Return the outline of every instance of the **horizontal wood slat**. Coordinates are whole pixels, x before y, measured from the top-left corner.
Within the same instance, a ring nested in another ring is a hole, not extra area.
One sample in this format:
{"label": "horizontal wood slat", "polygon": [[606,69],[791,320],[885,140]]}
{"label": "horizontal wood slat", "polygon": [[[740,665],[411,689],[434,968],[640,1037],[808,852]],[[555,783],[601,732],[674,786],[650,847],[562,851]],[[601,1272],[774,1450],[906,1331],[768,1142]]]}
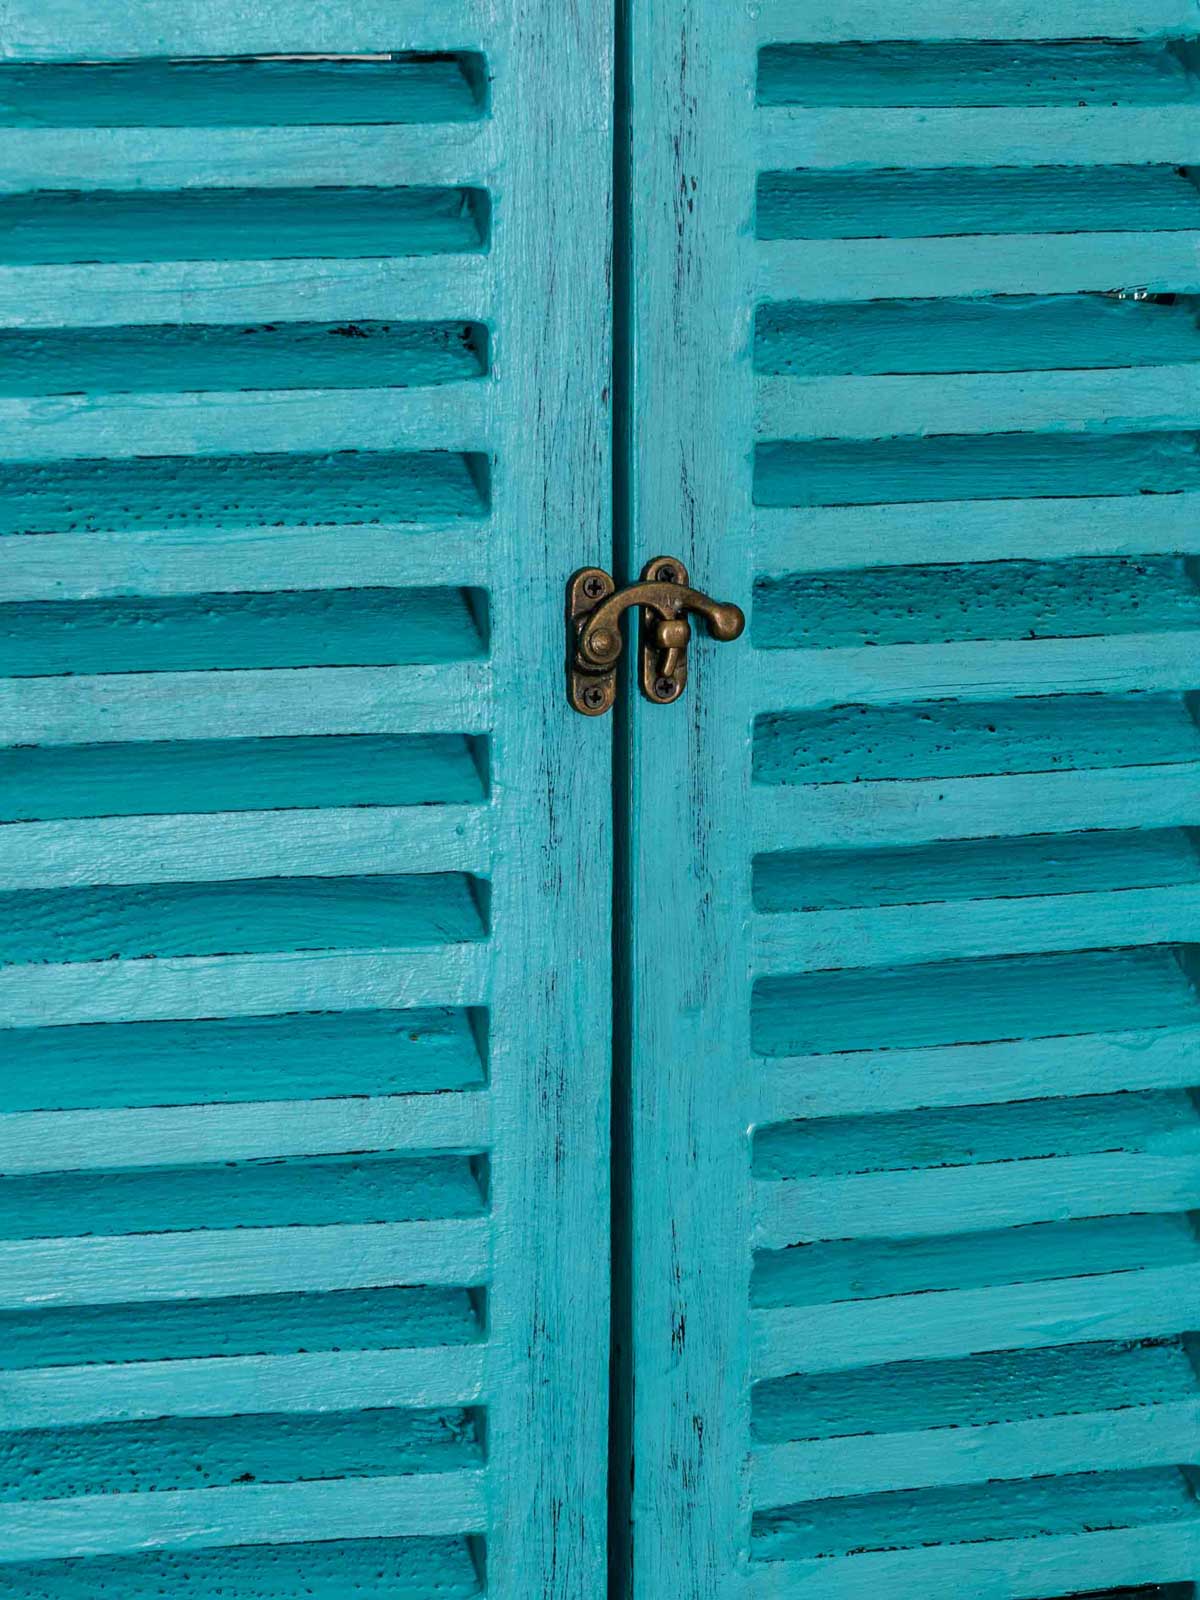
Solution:
{"label": "horizontal wood slat", "polygon": [[354,1152],[485,1148],[491,1136],[490,1100],[486,1092],[468,1091],[283,1101],[17,1113],[0,1115],[0,1170],[7,1175],[110,1169],[118,1151],[121,1170]]}
{"label": "horizontal wood slat", "polygon": [[758,652],[754,699],[759,712],[848,704],[880,705],[928,700],[990,700],[1043,693],[1076,694],[1190,690],[1200,677],[1195,636],[1183,631],[1078,638],[997,640],[847,649]]}
{"label": "horizontal wood slat", "polygon": [[67,1499],[10,1503],[0,1506],[0,1571],[2,1564],[162,1549],[201,1549],[228,1545],[305,1543],[348,1538],[425,1537],[483,1531],[487,1520],[486,1472],[468,1469],[435,1474],[273,1485],[242,1485],[193,1491],[101,1495]]}
{"label": "horizontal wood slat", "polygon": [[199,1230],[188,1232],[0,1241],[0,1308],[11,1309],[175,1301],[248,1295],[311,1293],[395,1285],[472,1286],[486,1280],[490,1261],[490,1223],[482,1218],[364,1224]]}
{"label": "horizontal wood slat", "polygon": [[815,508],[757,508],[754,514],[755,571],[759,574],[784,574],[796,571],[844,570],[936,562],[1067,559],[1071,557],[1137,555],[1150,551],[1200,553],[1200,494],[1184,492],[1157,496],[1116,496],[1068,499],[989,500]]}
{"label": "horizontal wood slat", "polygon": [[753,951],[756,973],[767,975],[1026,953],[1200,940],[1200,883],[1154,888],[1136,888],[1057,895],[1016,895],[1003,899],[974,899],[758,916],[755,920]]}
{"label": "horizontal wood slat", "polygon": [[486,944],[468,944],[423,950],[371,950],[317,954],[274,953],[262,955],[120,960],[0,967],[0,1027],[63,1026],[76,1023],[248,1016],[335,1010],[479,1005],[486,995],[490,963]]}
{"label": "horizontal wood slat", "polygon": [[481,732],[489,725],[490,670],[484,663],[468,662],[452,665],[191,671],[85,676],[74,678],[15,678],[0,681],[0,744],[75,744],[103,739],[110,742],[269,737],[356,733]]}
{"label": "horizontal wood slat", "polygon": [[5,538],[0,541],[0,602],[228,593],[277,593],[284,574],[288,592],[358,587],[488,586],[491,572],[486,522],[405,525],[257,527],[187,533],[169,528]]}
{"label": "horizontal wood slat", "polygon": [[9,462],[80,458],[128,459],[133,457],[326,452],[349,450],[487,450],[491,430],[492,386],[483,379],[422,389],[296,390],[142,394],[93,397],[51,396],[0,400],[0,447]]}
{"label": "horizontal wood slat", "polygon": [[1069,371],[792,378],[758,379],[758,431],[764,439],[872,439],[921,434],[981,435],[1027,432],[1045,434],[1076,433],[1098,427],[1142,428],[1185,429],[1200,427],[1200,363]]}
{"label": "horizontal wood slat", "polygon": [[432,13],[423,0],[264,0],[250,9],[234,0],[143,0],[135,9],[98,8],[85,0],[5,0],[0,13],[0,60],[35,62],[291,54],[349,55],[465,47],[479,42],[485,33],[487,12],[471,0],[446,0]]}
{"label": "horizontal wood slat", "polygon": [[491,312],[495,285],[488,257],[469,253],[407,258],[309,258],[17,266],[0,264],[0,324],[14,328],[111,327],[188,323],[234,325],[240,322],[388,318],[403,320],[485,319]]}
{"label": "horizontal wood slat", "polygon": [[1194,31],[1197,19],[1193,0],[1143,0],[1135,6],[1127,0],[1049,0],[1038,6],[1027,0],[998,0],[984,8],[958,6],[951,0],[839,0],[816,9],[806,0],[764,0],[756,9],[758,38],[764,42],[834,42],[846,40],[986,40],[1173,37]]}
{"label": "horizontal wood slat", "polygon": [[1034,1158],[937,1169],[760,1182],[755,1189],[755,1244],[761,1248],[784,1248],[791,1245],[850,1237],[898,1238],[955,1234],[1130,1212],[1177,1213],[1200,1205],[1200,1143],[1192,1150],[1113,1152],[1095,1155]]}
{"label": "horizontal wood slat", "polygon": [[246,127],[6,129],[0,153],[0,195],[44,190],[101,191],[158,191],[281,188],[483,185],[495,162],[494,140],[489,122],[354,126],[259,127],[248,118]]}
{"label": "horizontal wood slat", "polygon": [[757,786],[754,791],[754,845],[757,850],[911,844],[928,841],[1103,829],[1170,827],[1195,824],[1200,806],[1200,761],[1058,772],[1048,771],[946,779],[905,779],[802,786]]}
{"label": "horizontal wood slat", "polygon": [[755,1377],[761,1379],[797,1372],[828,1372],[892,1361],[951,1359],[980,1351],[1037,1348],[1102,1339],[1136,1339],[1169,1336],[1195,1326],[1200,1315],[1200,1274],[1193,1265],[1173,1265],[1090,1276],[956,1290],[943,1290],[875,1299],[757,1310],[751,1316]]}
{"label": "horizontal wood slat", "polygon": [[232,881],[245,878],[457,871],[485,874],[489,861],[490,813],[481,806],[426,805],[409,807],[359,807],[105,818],[0,825],[0,890],[107,884]]}
{"label": "horizontal wood slat", "polygon": [[1056,1095],[1067,1096],[1162,1088],[1189,1088],[1200,1082],[1200,1026],[1196,1026],[1034,1038],[988,1043],[756,1059],[753,1122],[762,1125],[809,1117],[869,1115],[925,1107],[986,1104],[1039,1098],[1051,1086]]}
{"label": "horizontal wood slat", "polygon": [[753,1459],[753,1500],[757,1509],[805,1501],[885,1492],[899,1488],[929,1488],[1040,1476],[1176,1465],[1190,1458],[1200,1426],[1200,1400],[1179,1400],[1110,1410],[1090,1409],[1074,1413],[1009,1422],[924,1429],[919,1425],[897,1432],[791,1442],[755,1448]]}
{"label": "horizontal wood slat", "polygon": [[988,1596],[988,1600],[1026,1600],[1031,1595],[1077,1595],[1103,1587],[1171,1583],[1195,1571],[1200,1559],[1200,1531],[1194,1523],[1154,1525],[1105,1531],[1027,1537],[1017,1528],[1009,1541],[998,1538],[975,1544],[945,1544],[929,1548],[865,1553],[842,1559],[755,1564],[740,1589],[746,1600],[860,1600],[864,1594],[884,1594],[891,1600],[926,1600],[931,1593]]}
{"label": "horizontal wood slat", "polygon": [[860,302],[880,298],[922,298],[930,296],[1035,295],[1109,291],[1121,287],[1145,289],[1149,293],[1200,291],[1200,232],[1183,230],[1158,232],[1032,233],[1002,235],[771,241],[758,244],[757,299]]}
{"label": "horizontal wood slat", "polygon": [[799,168],[820,171],[884,168],[1002,167],[1195,162],[1200,152],[1200,135],[1194,105],[1182,101],[1176,105],[945,107],[872,106],[868,108],[760,107],[757,123],[757,160],[764,170]]}
{"label": "horizontal wood slat", "polygon": [[0,1430],[43,1429],[177,1417],[214,1417],[269,1413],[296,1414],[390,1407],[416,1408],[473,1405],[483,1397],[486,1350],[482,1343],[457,1346],[310,1353],[276,1356],[229,1356],[23,1370],[0,1372]]}

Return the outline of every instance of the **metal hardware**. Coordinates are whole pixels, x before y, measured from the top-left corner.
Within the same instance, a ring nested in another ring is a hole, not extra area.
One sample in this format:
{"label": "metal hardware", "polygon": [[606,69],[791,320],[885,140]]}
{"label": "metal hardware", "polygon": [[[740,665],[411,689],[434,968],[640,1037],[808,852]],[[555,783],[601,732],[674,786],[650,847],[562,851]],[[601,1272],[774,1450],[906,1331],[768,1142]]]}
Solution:
{"label": "metal hardware", "polygon": [[610,710],[616,696],[616,669],[623,647],[620,619],[629,608],[640,607],[639,682],[644,696],[656,704],[668,704],[680,698],[687,683],[687,649],[692,631],[686,613],[693,612],[704,617],[710,637],[722,642],[737,639],[746,627],[743,611],[734,604],[717,602],[690,586],[687,568],[675,558],[658,557],[645,565],[640,582],[618,591],[611,575],[598,568],[583,568],[570,579],[567,597],[568,637],[568,692],[572,706],[585,715],[598,716]]}

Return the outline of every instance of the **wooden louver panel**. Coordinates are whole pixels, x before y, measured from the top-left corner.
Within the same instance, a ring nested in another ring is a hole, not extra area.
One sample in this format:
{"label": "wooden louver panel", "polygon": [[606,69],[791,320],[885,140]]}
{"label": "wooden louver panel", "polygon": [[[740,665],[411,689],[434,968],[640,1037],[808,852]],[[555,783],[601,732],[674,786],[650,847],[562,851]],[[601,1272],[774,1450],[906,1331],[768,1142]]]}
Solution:
{"label": "wooden louver panel", "polygon": [[[589,942],[608,895],[605,818],[586,820],[595,881],[563,887],[543,861],[579,848],[583,799],[609,782],[602,747],[569,722],[548,742],[561,642],[556,608],[526,604],[558,591],[573,561],[607,559],[604,246],[608,99],[603,11],[569,35],[551,8],[351,4],[15,3],[0,8],[0,974],[0,1591],[16,1600],[85,1595],[521,1597],[594,1595],[603,1563],[605,1220],[604,1051],[581,1021],[604,1005],[607,977]],[[559,1240],[579,1230],[590,1248],[547,1271]],[[586,222],[566,201],[588,192]]]}
{"label": "wooden louver panel", "polygon": [[[653,147],[657,192],[686,196],[668,215],[647,200],[644,161],[632,182],[636,338],[683,327],[670,388],[636,375],[634,438],[651,440],[633,477],[634,559],[677,548],[705,586],[751,605],[750,652],[698,660],[686,715],[643,711],[635,773],[631,1251],[638,1381],[632,1502],[634,1591],[644,1600],[668,1591],[675,1549],[699,1551],[691,1596],[1034,1600],[1086,1594],[1191,1600],[1200,1572],[1197,1206],[1200,1202],[1200,855],[1198,431],[1200,427],[1200,36],[1193,7],[1077,3],[985,6],[765,3],[725,17],[684,2],[633,26],[634,84],[657,82],[633,110],[634,148]],[[704,974],[671,1001],[653,979],[667,934],[653,844],[673,830],[691,854],[672,860],[673,970]],[[698,769],[668,826],[640,772],[699,752]],[[645,1465],[660,1442],[685,1476]]]}

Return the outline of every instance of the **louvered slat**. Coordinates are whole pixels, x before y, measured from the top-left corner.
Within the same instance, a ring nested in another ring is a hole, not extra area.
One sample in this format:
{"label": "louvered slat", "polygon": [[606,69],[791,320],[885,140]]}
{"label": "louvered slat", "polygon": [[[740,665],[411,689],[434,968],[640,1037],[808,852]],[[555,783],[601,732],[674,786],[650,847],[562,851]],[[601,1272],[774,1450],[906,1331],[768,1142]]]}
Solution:
{"label": "louvered slat", "polygon": [[0,1025],[9,1028],[177,1018],[278,1015],[289,1012],[479,1004],[486,994],[487,952],[483,946],[463,945],[437,950],[366,950],[317,955],[180,958],[19,966],[0,969]]}
{"label": "louvered slat", "polygon": [[0,683],[0,735],[13,744],[23,739],[45,745],[84,743],[102,727],[108,741],[145,741],[484,730],[488,724],[487,692],[491,677],[485,663],[402,668],[347,668],[156,673],[148,684],[118,675],[73,678],[11,678]]}
{"label": "louvered slat", "polygon": [[[1145,1511],[1139,1511],[1139,1495],[1127,1515],[1146,1518],[1146,1524],[1107,1531],[1080,1527],[1061,1534],[1050,1532],[1034,1541],[1023,1536],[1020,1498],[1016,1497],[1015,1524],[1009,1539],[997,1531],[982,1543],[968,1537],[961,1543],[946,1542],[933,1550],[914,1549],[865,1553],[846,1561],[764,1561],[745,1582],[744,1592],[757,1600],[789,1600],[821,1594],[832,1600],[849,1600],[871,1586],[881,1587],[898,1600],[919,1600],[933,1582],[961,1592],[979,1591],[989,1582],[1003,1593],[1026,1593],[1032,1589],[1061,1591],[1076,1583],[1170,1583],[1177,1572],[1193,1570],[1200,1548],[1200,1534],[1188,1521],[1156,1520],[1157,1498],[1152,1492],[1161,1486],[1162,1498],[1177,1501],[1188,1493],[1181,1477],[1166,1474],[1148,1486]],[[1096,1476],[1095,1487],[1099,1494],[1121,1482]]]}
{"label": "louvered slat", "polygon": [[[1049,1396],[1031,1391],[1025,1400],[1006,1400],[988,1420],[962,1425],[937,1413],[937,1400],[900,1366],[887,1369],[897,1390],[931,1412],[928,1426],[882,1423],[872,1435],[818,1436],[781,1444],[760,1441],[753,1452],[757,1500],[766,1508],[829,1496],[839,1498],[889,1491],[895,1484],[897,1457],[903,1455],[906,1483],[919,1490],[979,1482],[981,1472],[988,1481],[1018,1479],[1033,1468],[1038,1477],[1097,1471],[1118,1471],[1170,1465],[1187,1453],[1198,1419],[1195,1397],[1168,1392],[1139,1397],[1133,1389],[1127,1404],[1115,1412],[1100,1409],[1088,1388],[1089,1364],[1078,1355],[1095,1351],[1112,1363],[1127,1362],[1132,1369],[1144,1353],[1147,1377],[1151,1376],[1150,1358],[1166,1353],[1171,1346],[1097,1346],[1051,1353],[1056,1364],[1027,1357],[979,1357],[934,1367],[930,1377],[977,1369],[981,1382],[1006,1363],[1013,1373],[1024,1359],[1031,1386],[1056,1370],[1064,1378],[1074,1370],[1082,1390],[1070,1400],[1058,1388]],[[844,1394],[850,1404],[857,1391],[853,1379],[828,1385],[830,1394]],[[1178,1348],[1178,1365],[1186,1371],[1189,1356]],[[799,1427],[828,1427],[800,1422]]]}
{"label": "louvered slat", "polygon": [[1036,1038],[1002,1042],[845,1053],[780,1056],[755,1062],[755,1122],[766,1125],[813,1117],[878,1114],[918,1107],[938,1107],[1034,1099],[1052,1071],[1056,1091],[1064,1095],[1189,1087],[1193,1084],[1200,1041],[1200,1025]]}
{"label": "louvered slat", "polygon": [[[803,1370],[815,1374],[896,1361],[957,1359],[980,1351],[1031,1349],[1097,1339],[1128,1340],[1175,1336],[1180,1322],[1194,1322],[1200,1302],[1200,1279],[1195,1264],[1135,1267],[1074,1277],[1064,1262],[1058,1276],[980,1288],[944,1289],[914,1294],[755,1310],[752,1319],[755,1375],[760,1379],[785,1376],[797,1368],[797,1346],[804,1348]],[[980,1246],[970,1237],[959,1244],[964,1256]]]}
{"label": "louvered slat", "polygon": [[757,707],[764,712],[786,707],[797,710],[841,704],[880,705],[951,698],[991,700],[1032,695],[1049,682],[1069,694],[1122,693],[1189,689],[1195,677],[1195,648],[1188,633],[1130,634],[1117,637],[1069,639],[996,640],[938,645],[899,645],[887,650],[769,651],[762,654],[756,691]]}
{"label": "louvered slat", "polygon": [[826,570],[850,570],[878,565],[883,551],[889,564],[902,565],[924,559],[932,552],[947,562],[1137,555],[1153,547],[1200,554],[1196,496],[1186,492],[1170,496],[1146,497],[1133,503],[1123,497],[1082,497],[1073,500],[965,501],[918,505],[874,505],[827,508],[756,508],[756,570],[765,574]]}
{"label": "louvered slat", "polygon": [[767,0],[756,10],[757,35],[761,42],[790,41],[899,40],[1127,39],[1186,36],[1195,19],[1189,0],[1155,0],[1132,9],[1124,0],[1057,0],[1032,10],[1025,0],[1008,0],[990,7],[986,13],[965,12],[946,0],[916,0],[911,4],[888,0],[846,0],[815,13],[803,0]]}
{"label": "louvered slat", "polygon": [[945,780],[935,786],[923,780],[900,780],[828,787],[816,790],[764,789],[756,796],[755,844],[764,851],[806,846],[899,845],[942,839],[972,838],[988,832],[987,818],[1010,832],[1064,832],[1074,826],[1084,829],[1176,826],[1191,823],[1200,765],[1186,762],[1173,766],[1123,767],[1065,774],[1043,773]]}
{"label": "louvered slat", "polygon": [[[363,1534],[362,1486],[354,1480],[340,1482],[252,1485],[194,1491],[112,1495],[7,1505],[0,1508],[0,1564],[158,1549],[196,1549],[229,1545],[315,1543]],[[381,1539],[481,1532],[486,1525],[486,1474],[476,1470],[373,1479],[371,1494],[371,1533]]]}
{"label": "louvered slat", "polygon": [[32,0],[6,0],[4,59],[26,62],[118,61],[131,59],[212,58],[304,54],[340,56],[420,49],[448,42],[456,46],[481,42],[486,18],[469,0],[443,6],[432,30],[427,7],[418,0],[374,0],[364,5],[355,0],[299,0],[269,0],[249,14],[234,0],[202,5],[193,0],[150,0],[134,14],[125,15],[93,7],[87,0],[55,0],[48,5]]}
{"label": "louvered slat", "polygon": [[4,157],[0,163],[0,194],[24,193],[33,188],[81,193],[127,188],[141,192],[270,188],[290,186],[388,186],[393,173],[402,172],[407,185],[477,184],[495,161],[486,122],[373,127],[281,128],[275,126],[209,129],[201,145],[187,128],[6,129]]}
{"label": "louvered slat", "polygon": [[762,1248],[783,1248],[820,1239],[863,1235],[901,1237],[1028,1225],[1132,1209],[1157,1212],[1185,1211],[1200,1202],[1200,1151],[1183,1149],[1174,1154],[1153,1152],[1000,1161],[990,1166],[954,1168],[932,1175],[925,1170],[759,1183],[757,1191],[755,1242]]}
{"label": "louvered slat", "polygon": [[487,815],[483,807],[449,806],[360,808],[220,813],[206,816],[113,818],[9,824],[0,831],[0,889],[63,887],[96,884],[213,881],[296,875],[321,876],[341,873],[452,872],[484,873],[489,859]]}
{"label": "louvered slat", "polygon": [[415,532],[404,525],[370,528],[338,527],[336,535],[303,527],[261,527],[224,533],[209,531],[188,536],[164,529],[74,535],[60,534],[53,539],[4,540],[0,545],[0,585],[10,601],[107,598],[136,593],[143,596],[273,592],[281,565],[286,565],[291,592],[369,586],[444,586],[452,577],[472,587],[486,587],[489,563],[476,535],[451,524]]}
{"label": "louvered slat", "polygon": [[979,237],[859,238],[835,241],[794,239],[759,242],[757,288],[764,301],[803,298],[858,301],[887,297],[927,296],[933,283],[947,296],[1109,293],[1115,285],[1136,285],[1150,293],[1195,292],[1200,286],[1200,269],[1197,265],[1197,230],[1132,232],[1103,229],[1085,233],[1030,231],[1012,235]]}
{"label": "louvered slat", "polygon": [[1174,106],[1087,108],[935,108],[848,110],[775,107],[759,115],[758,160],[766,171],[802,165],[811,170],[840,171],[849,166],[923,168],[1009,166],[1024,164],[1058,165],[1064,160],[1092,164],[1135,162],[1184,164],[1196,160],[1198,138],[1194,106],[1185,103]]}
{"label": "louvered slat", "polygon": [[1123,427],[1192,428],[1200,424],[1200,382],[1194,365],[1180,364],[1110,371],[997,373],[956,375],[760,379],[758,387],[760,435],[768,439],[823,438],[872,439],[907,433],[912,416],[919,416],[926,433],[955,435],[1082,431],[1116,415]]}
{"label": "louvered slat", "polygon": [[222,1160],[239,1161],[337,1153],[344,1150],[387,1151],[487,1147],[491,1134],[488,1096],[476,1091],[331,1099],[308,1102],[253,1102],[237,1105],[175,1106],[132,1109],[9,1113],[0,1122],[0,1168],[8,1175],[94,1170],[111,1167],[111,1151],[120,1149],[123,1169],[160,1166],[175,1162],[200,1164]]}
{"label": "louvered slat", "polygon": [[323,1353],[282,1356],[228,1356],[209,1359],[129,1363],[21,1370],[0,1375],[0,1420],[8,1430],[59,1428],[110,1422],[152,1421],[165,1416],[223,1416],[244,1413],[347,1411],[394,1406],[411,1408],[473,1405],[484,1396],[485,1351],[481,1343],[410,1349],[348,1352],[335,1364]]}
{"label": "louvered slat", "polygon": [[803,912],[757,918],[754,946],[756,971],[765,976],[781,974],[1048,951],[1072,951],[1082,947],[1165,943],[1174,938],[1193,941],[1200,937],[1200,883],[1172,887],[1062,896],[1032,895],[1002,900],[978,898],[956,903],[890,906],[832,912]]}
{"label": "louvered slat", "polygon": [[430,258],[363,259],[322,256],[303,260],[250,258],[236,261],[155,260],[149,263],[15,266],[0,263],[0,315],[7,327],[35,329],[71,326],[115,327],[180,323],[221,324],[270,321],[272,317],[329,320],[345,316],[351,307],[358,317],[432,318],[485,318],[493,302],[489,264],[483,255],[453,254]]}
{"label": "louvered slat", "polygon": [[88,1305],[245,1294],[314,1293],[398,1283],[453,1285],[482,1282],[488,1266],[488,1225],[481,1219],[319,1227],[298,1233],[291,1228],[219,1230],[113,1238],[6,1240],[0,1246],[3,1281],[0,1306]]}
{"label": "louvered slat", "polygon": [[219,454],[232,451],[332,451],[386,447],[420,451],[444,451],[454,445],[476,450],[486,445],[486,400],[475,383],[464,396],[453,386],[425,391],[302,391],[136,396],[95,401],[64,398],[0,401],[0,421],[9,460],[76,459]]}

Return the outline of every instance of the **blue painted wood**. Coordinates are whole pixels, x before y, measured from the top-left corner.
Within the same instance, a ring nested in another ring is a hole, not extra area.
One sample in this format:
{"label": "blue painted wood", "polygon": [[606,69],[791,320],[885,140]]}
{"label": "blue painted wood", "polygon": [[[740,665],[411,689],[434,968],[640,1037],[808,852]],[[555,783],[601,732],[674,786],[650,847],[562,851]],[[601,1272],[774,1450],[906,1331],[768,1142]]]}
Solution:
{"label": "blue painted wood", "polygon": [[757,283],[764,300],[803,298],[867,300],[885,297],[926,297],[935,281],[946,295],[1029,295],[1082,292],[1108,293],[1116,286],[1156,293],[1195,292],[1199,279],[1195,229],[1135,231],[1110,225],[1076,231],[1039,231],[1034,224],[1023,232],[977,236],[862,237],[850,239],[772,239],[759,241]]}
{"label": "blue painted wood", "polygon": [[115,11],[83,0],[0,0],[0,462],[0,900],[0,1456],[0,1588],[17,1600],[170,1593],[280,1600],[297,1594],[593,1600],[604,1584],[607,1377],[609,733],[569,713],[561,689],[561,593],[580,561],[610,563],[609,325],[611,17],[603,2],[506,6],[161,0]]}
{"label": "blue painted wood", "polygon": [[1185,1596],[1200,1582],[1197,1380],[1200,1020],[1195,480],[1196,282],[1196,5],[1077,0],[987,5],[655,0],[629,8],[628,565],[677,552],[701,587],[751,604],[747,642],[717,651],[697,636],[687,698],[668,710],[637,702],[630,715],[626,1139],[631,1163],[621,1250],[631,1288],[632,1476],[622,1595],[842,1600],[950,1595],[992,1600]]}
{"label": "blue painted wood", "polygon": [[[5,129],[5,155],[0,166],[0,194],[24,194],[34,187],[83,193],[113,189],[166,192],[272,189],[332,184],[381,188],[391,185],[390,173],[403,172],[407,185],[474,185],[494,166],[496,156],[490,123],[473,121],[456,124],[442,121],[373,127],[208,127],[199,143],[196,128],[164,129],[151,121],[148,127]],[[253,109],[247,106],[242,114],[249,122]]]}
{"label": "blue painted wood", "polygon": [[88,0],[7,0],[2,13],[3,59],[15,62],[116,62],[137,59],[202,59],[273,55],[368,55],[408,50],[438,50],[483,44],[490,14],[471,3],[448,4],[431,13],[425,0],[275,0],[249,7],[239,0],[153,0],[131,13],[93,7]]}
{"label": "blue painted wood", "polygon": [[1197,16],[1191,0],[1146,0],[1145,4],[1130,5],[1127,0],[1052,0],[1035,7],[1026,0],[1001,0],[984,12],[957,7],[949,0],[913,0],[913,4],[889,0],[840,0],[816,10],[805,0],[764,0],[755,7],[758,37],[762,42],[892,40],[1034,40],[1125,39],[1186,37]]}
{"label": "blue painted wood", "polygon": [[13,1371],[0,1376],[0,1414],[7,1429],[47,1429],[115,1422],[151,1421],[160,1417],[289,1414],[317,1410],[343,1412],[399,1406],[416,1409],[442,1405],[472,1405],[484,1400],[484,1352],[480,1343],[460,1346],[348,1352],[334,1365],[323,1353],[282,1356],[228,1356],[188,1361],[147,1361]]}
{"label": "blue painted wood", "polygon": [[[749,653],[741,646],[714,647],[700,635],[692,644],[687,697],[667,709],[632,699],[627,740],[630,783],[627,857],[629,930],[627,1127],[630,1173],[623,1269],[632,1288],[628,1332],[632,1385],[631,1467],[618,1457],[615,1482],[631,1474],[627,1592],[640,1600],[676,1593],[707,1600],[729,1593],[749,1538],[749,1298],[751,1205],[747,1104],[750,1091],[749,984],[751,679]],[[750,6],[717,7],[698,0],[651,0],[626,6],[629,61],[628,330],[626,565],[631,574],[657,554],[682,558],[699,588],[749,608],[753,573],[749,562],[754,386],[751,366],[754,169],[746,154],[753,129],[754,35]]]}

